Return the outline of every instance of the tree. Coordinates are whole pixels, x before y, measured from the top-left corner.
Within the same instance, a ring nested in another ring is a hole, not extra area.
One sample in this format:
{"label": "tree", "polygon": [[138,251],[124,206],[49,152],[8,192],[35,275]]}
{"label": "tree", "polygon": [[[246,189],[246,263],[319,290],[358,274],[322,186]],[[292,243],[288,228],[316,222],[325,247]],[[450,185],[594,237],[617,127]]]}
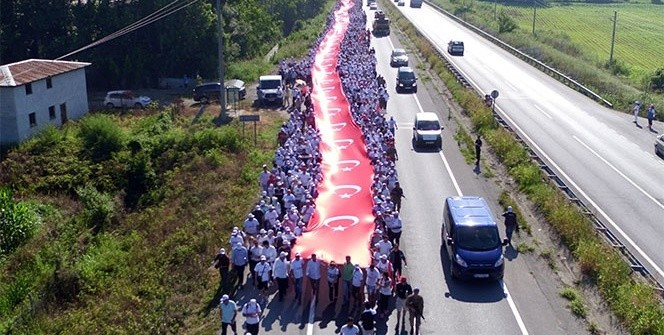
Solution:
{"label": "tree", "polygon": [[513,31],[517,28],[517,24],[514,21],[506,12],[501,10],[501,11],[498,17],[499,33],[508,33]]}

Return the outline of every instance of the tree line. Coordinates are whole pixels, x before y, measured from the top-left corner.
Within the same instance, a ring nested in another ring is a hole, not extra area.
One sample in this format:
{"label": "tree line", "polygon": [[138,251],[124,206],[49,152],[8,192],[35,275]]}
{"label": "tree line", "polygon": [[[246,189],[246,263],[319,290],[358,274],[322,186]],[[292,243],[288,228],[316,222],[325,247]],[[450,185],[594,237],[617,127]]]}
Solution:
{"label": "tree line", "polygon": [[[217,19],[214,0],[202,0],[172,15],[138,30],[72,56],[65,59],[92,62],[87,74],[89,86],[100,88],[123,87],[142,87],[155,86],[159,77],[175,77],[198,74],[204,77],[212,77],[216,73],[217,61]],[[5,64],[32,58],[54,59],[95,41],[136,21],[172,2],[172,0],[0,0],[0,63]],[[280,40],[298,28],[299,22],[314,17],[322,8],[325,2],[313,0],[222,0],[226,59],[230,62],[249,59],[263,55]]]}

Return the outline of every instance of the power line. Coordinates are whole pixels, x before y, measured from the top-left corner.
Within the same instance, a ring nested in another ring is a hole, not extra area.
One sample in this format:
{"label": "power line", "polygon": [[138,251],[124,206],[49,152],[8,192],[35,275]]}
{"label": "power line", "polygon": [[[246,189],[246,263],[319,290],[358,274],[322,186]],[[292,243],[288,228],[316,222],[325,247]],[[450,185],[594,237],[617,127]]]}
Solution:
{"label": "power line", "polygon": [[185,0],[185,2],[181,2],[181,0],[176,0],[163,7],[143,18],[123,28],[85,46],[57,58],[55,60],[59,60],[96,46],[139,29],[177,12],[199,1],[200,0]]}

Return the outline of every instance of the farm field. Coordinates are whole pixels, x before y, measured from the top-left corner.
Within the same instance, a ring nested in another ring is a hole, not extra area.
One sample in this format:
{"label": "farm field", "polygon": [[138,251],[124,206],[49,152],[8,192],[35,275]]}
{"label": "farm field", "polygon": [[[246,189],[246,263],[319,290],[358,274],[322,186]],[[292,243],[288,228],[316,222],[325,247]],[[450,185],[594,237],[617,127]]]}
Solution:
{"label": "farm field", "polygon": [[[608,61],[611,47],[612,19],[615,11],[618,11],[614,59],[624,63],[630,70],[630,77],[637,79],[643,75],[649,73],[660,67],[664,67],[664,26],[662,22],[664,15],[664,5],[642,4],[584,4],[576,3],[571,5],[554,4],[548,8],[538,8],[535,27],[536,33],[541,34],[551,33],[557,36],[561,34],[567,35],[572,43],[579,46],[585,56],[590,59],[602,64]],[[499,6],[509,14],[518,24],[520,28],[526,31],[532,31],[533,8],[509,6]]]}

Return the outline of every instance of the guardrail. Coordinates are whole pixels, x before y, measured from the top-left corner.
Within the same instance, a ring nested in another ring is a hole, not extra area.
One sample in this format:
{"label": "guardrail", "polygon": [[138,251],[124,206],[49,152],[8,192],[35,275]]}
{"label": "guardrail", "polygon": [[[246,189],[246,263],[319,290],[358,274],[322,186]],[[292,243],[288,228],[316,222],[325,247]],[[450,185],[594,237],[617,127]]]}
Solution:
{"label": "guardrail", "polygon": [[436,4],[431,1],[433,0],[424,0],[425,3],[470,29],[509,52],[532,65],[538,68],[542,71],[566,85],[575,89],[581,93],[612,108],[613,104],[575,80],[555,69],[515,48],[492,35],[458,17]]}

